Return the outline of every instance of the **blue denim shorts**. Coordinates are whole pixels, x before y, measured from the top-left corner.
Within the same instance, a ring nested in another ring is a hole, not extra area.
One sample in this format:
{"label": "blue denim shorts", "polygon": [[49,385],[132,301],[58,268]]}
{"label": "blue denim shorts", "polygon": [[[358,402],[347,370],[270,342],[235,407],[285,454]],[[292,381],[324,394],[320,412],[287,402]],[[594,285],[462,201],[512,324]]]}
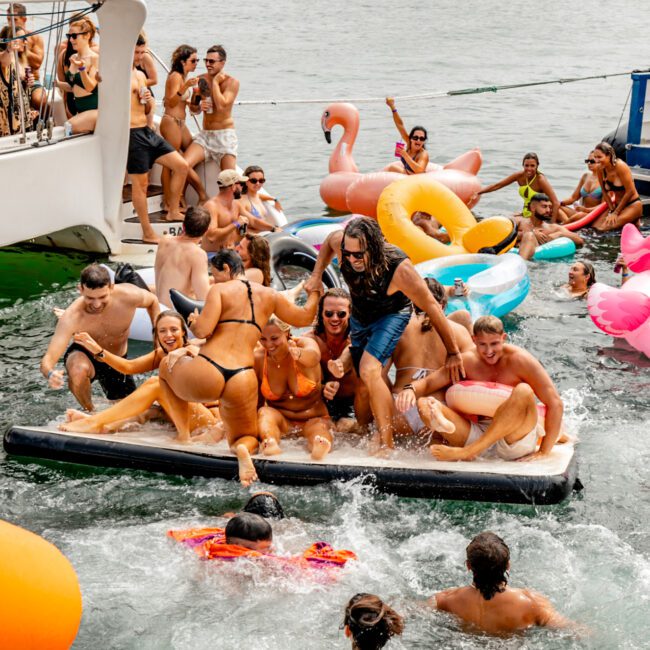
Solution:
{"label": "blue denim shorts", "polygon": [[350,351],[355,368],[358,373],[360,361],[364,351],[377,358],[383,366],[388,361],[409,321],[411,316],[411,308],[409,307],[395,313],[386,315],[367,325],[363,325],[353,317],[350,318],[351,334],[351,344]]}

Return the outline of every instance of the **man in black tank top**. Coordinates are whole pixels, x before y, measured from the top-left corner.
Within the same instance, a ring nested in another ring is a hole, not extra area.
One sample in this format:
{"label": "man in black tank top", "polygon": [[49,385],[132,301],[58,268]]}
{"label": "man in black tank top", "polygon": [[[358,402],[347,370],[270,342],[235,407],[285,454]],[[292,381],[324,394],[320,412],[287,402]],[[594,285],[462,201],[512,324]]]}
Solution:
{"label": "man in black tank top", "polygon": [[382,449],[393,448],[393,419],[396,413],[391,393],[382,376],[382,370],[395,348],[409,320],[412,301],[428,315],[432,324],[438,332],[448,352],[446,365],[454,382],[464,376],[462,361],[452,330],[440,306],[433,297],[405,253],[398,248],[386,243],[376,220],[363,217],[350,221],[345,229],[331,234],[321,248],[313,273],[304,289],[311,290],[320,285],[322,272],[336,255],[341,262],[341,271],[352,296],[351,337],[350,355],[359,375],[369,391],[371,408],[374,415]]}

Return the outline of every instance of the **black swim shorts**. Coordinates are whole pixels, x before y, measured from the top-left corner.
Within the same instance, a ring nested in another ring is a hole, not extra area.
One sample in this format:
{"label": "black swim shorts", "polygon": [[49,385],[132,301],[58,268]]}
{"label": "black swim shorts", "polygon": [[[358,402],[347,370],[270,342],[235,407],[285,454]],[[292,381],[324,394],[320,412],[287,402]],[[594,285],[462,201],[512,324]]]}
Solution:
{"label": "black swim shorts", "polygon": [[336,397],[331,400],[324,399],[325,404],[331,419],[335,422],[343,418],[355,418],[354,405],[354,396]]}
{"label": "black swim shorts", "polygon": [[129,149],[127,163],[127,172],[130,174],[141,174],[148,173],[157,159],[176,150],[164,139],[149,127],[131,128],[130,130]]}
{"label": "black swim shorts", "polygon": [[133,392],[136,388],[135,382],[132,376],[121,373],[111,367],[107,364],[97,360],[93,356],[87,349],[76,343],[72,343],[65,352],[64,359],[64,365],[69,355],[73,352],[79,351],[85,354],[90,360],[93,365],[95,372],[94,380],[99,381],[101,387],[106,397],[110,400],[117,400],[122,399]]}

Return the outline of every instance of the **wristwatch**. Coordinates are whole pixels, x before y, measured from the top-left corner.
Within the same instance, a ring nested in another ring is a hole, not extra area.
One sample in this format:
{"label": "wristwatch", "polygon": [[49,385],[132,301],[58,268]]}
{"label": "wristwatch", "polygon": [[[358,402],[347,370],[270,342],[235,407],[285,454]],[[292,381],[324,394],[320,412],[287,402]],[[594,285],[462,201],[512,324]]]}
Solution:
{"label": "wristwatch", "polygon": [[99,352],[93,355],[95,359],[104,359],[105,355],[105,350],[103,349],[102,348]]}

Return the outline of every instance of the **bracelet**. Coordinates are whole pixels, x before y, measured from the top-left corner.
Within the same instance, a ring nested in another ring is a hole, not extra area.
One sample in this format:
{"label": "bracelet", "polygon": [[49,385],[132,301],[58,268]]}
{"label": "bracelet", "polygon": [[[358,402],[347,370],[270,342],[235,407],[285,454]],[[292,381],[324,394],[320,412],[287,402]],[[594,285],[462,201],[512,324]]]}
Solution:
{"label": "bracelet", "polygon": [[86,70],[86,68],[84,65],[83,67],[79,67],[78,70],[80,72],[81,72]]}
{"label": "bracelet", "polygon": [[415,395],[416,391],[412,383],[407,383],[403,388],[403,390],[412,390]]}
{"label": "bracelet", "polygon": [[236,221],[234,221],[233,224],[236,228],[240,228],[241,225],[240,222]]}
{"label": "bracelet", "polygon": [[397,109],[392,109],[393,114],[394,113],[397,113]]}
{"label": "bracelet", "polygon": [[52,369],[48,372],[47,377],[48,381],[50,379],[52,375],[55,371],[56,370]]}
{"label": "bracelet", "polygon": [[177,91],[177,93],[176,91],[177,96],[182,97],[183,95],[183,93]]}
{"label": "bracelet", "polygon": [[94,354],[93,357],[96,359],[103,359],[104,357],[105,350],[102,348],[99,352]]}

